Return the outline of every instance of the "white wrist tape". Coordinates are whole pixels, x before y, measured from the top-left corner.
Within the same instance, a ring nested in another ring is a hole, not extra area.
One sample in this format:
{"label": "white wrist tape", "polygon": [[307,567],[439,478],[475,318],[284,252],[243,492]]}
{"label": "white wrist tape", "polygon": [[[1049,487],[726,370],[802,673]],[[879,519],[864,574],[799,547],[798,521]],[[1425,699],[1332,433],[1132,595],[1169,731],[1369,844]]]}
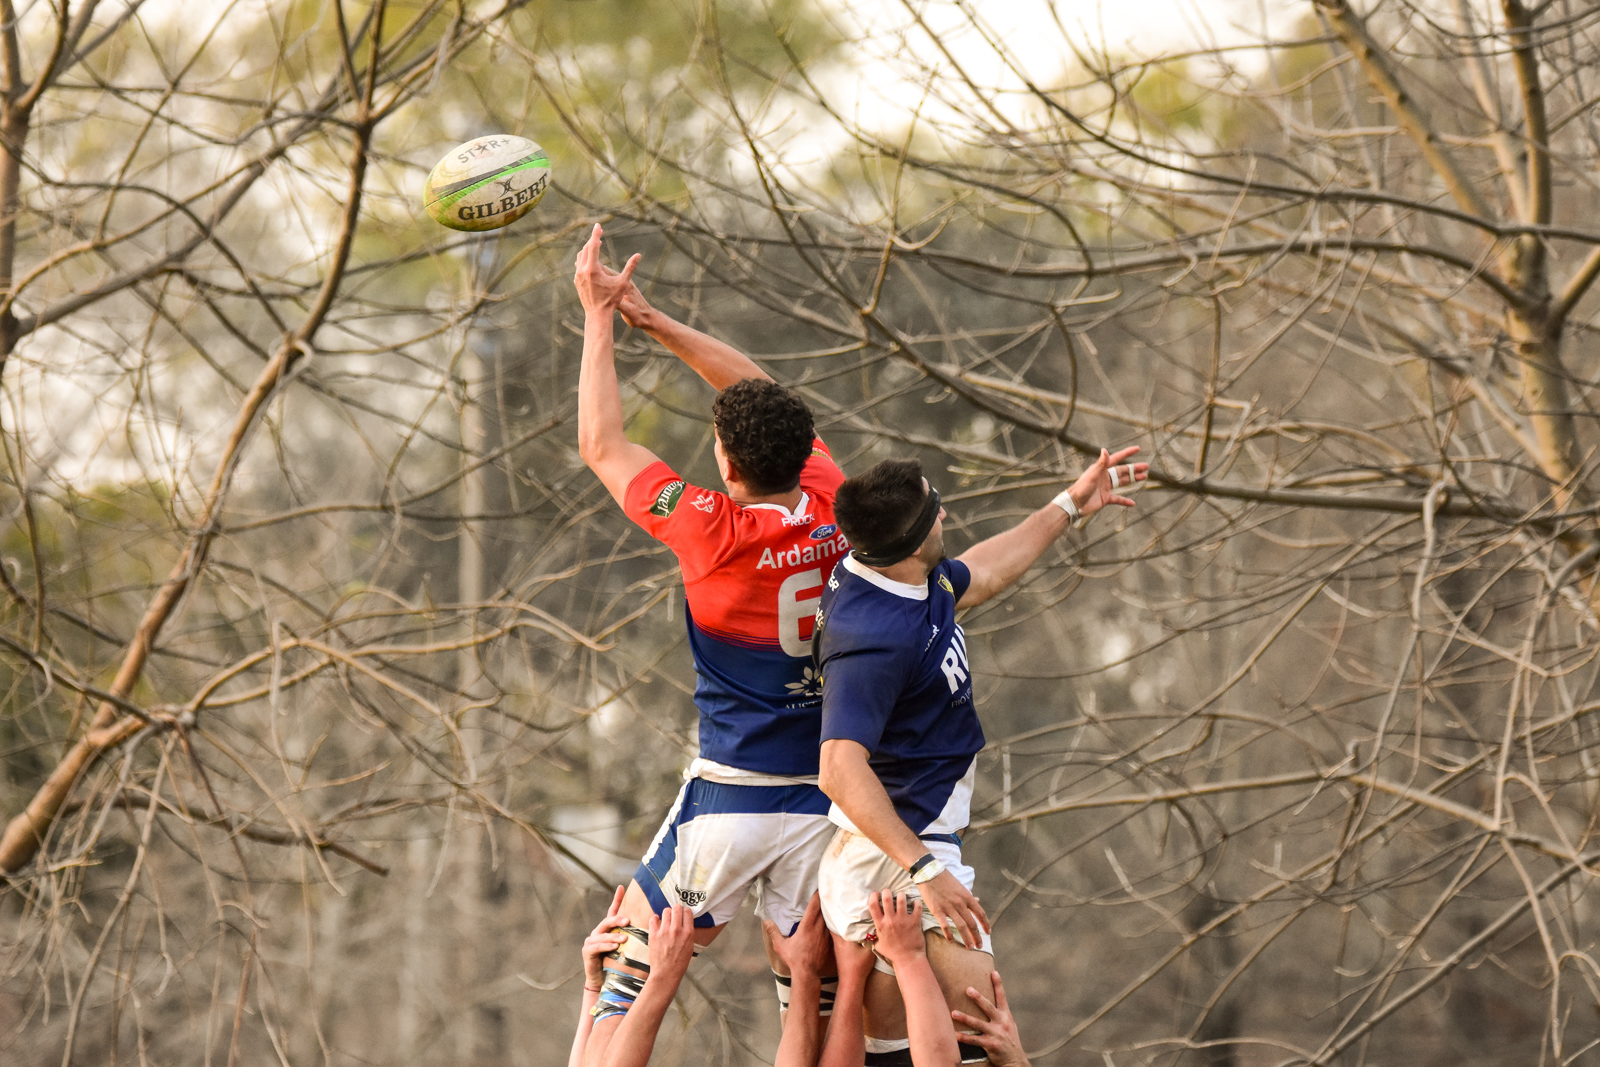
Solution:
{"label": "white wrist tape", "polygon": [[933,858],[910,876],[913,884],[923,884],[944,873],[947,869],[937,858]]}
{"label": "white wrist tape", "polygon": [[1069,490],[1063,490],[1050,502],[1062,509],[1067,515],[1070,521],[1075,522],[1082,518],[1081,510],[1071,496]]}

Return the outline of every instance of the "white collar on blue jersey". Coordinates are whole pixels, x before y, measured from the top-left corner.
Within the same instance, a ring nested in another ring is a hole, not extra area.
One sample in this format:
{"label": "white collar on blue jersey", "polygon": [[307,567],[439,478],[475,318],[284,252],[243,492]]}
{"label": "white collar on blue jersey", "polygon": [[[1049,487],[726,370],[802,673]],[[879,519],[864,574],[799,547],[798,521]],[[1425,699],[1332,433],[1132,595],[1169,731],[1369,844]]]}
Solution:
{"label": "white collar on blue jersey", "polygon": [[809,504],[809,495],[804,491],[792,512],[780,504],[768,502],[750,504],[741,506],[752,509],[760,508],[774,510],[782,514],[789,523],[798,525],[797,521],[806,517]]}
{"label": "white collar on blue jersey", "polygon": [[843,561],[844,568],[879,588],[907,599],[918,600],[928,600],[929,591],[927,584],[915,585],[900,582],[889,578],[856,560],[853,555],[847,554]]}

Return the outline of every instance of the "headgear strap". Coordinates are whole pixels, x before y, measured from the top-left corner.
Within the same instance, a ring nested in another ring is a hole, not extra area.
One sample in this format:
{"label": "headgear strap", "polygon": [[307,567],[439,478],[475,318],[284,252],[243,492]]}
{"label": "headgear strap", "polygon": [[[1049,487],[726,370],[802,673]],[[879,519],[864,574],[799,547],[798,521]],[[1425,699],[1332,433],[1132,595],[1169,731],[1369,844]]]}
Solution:
{"label": "headgear strap", "polygon": [[856,549],[851,553],[860,563],[874,567],[888,567],[912,556],[925,541],[938,517],[941,506],[938,491],[930,486],[921,511],[909,528],[892,541],[871,553]]}

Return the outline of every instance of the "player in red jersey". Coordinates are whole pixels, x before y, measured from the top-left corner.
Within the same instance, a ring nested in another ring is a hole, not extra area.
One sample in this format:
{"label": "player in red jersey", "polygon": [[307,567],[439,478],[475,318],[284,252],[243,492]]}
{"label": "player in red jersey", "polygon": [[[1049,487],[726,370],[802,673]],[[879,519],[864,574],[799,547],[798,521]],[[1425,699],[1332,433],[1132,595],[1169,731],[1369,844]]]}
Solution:
{"label": "player in red jersey", "polygon": [[[677,904],[694,910],[697,943],[709,944],[755,886],[758,914],[785,937],[793,935],[816,888],[817,867],[833,831],[827,819],[829,801],[816,786],[820,738],[820,693],[809,661],[811,632],[825,577],[848,547],[832,518],[832,499],[844,477],[815,433],[811,413],[799,396],[776,383],[740,352],[651,308],[631,281],[639,256],[614,273],[600,263],[601,228],[597,225],[577,259],[575,285],[586,314],[579,392],[580,454],[629,516],[676,553],[683,572],[689,640],[696,667],[700,752],[687,771],[685,785],[624,895],[629,937],[608,966],[585,1062],[601,1063],[611,1035],[640,992],[648,969],[648,920]],[[714,451],[726,491],[689,485],[648,449],[627,439],[614,360],[614,318],[617,312],[655,338],[720,392],[713,407]],[[768,941],[781,1006],[787,1002],[788,968]],[[824,988],[823,1014],[831,1010],[832,988]]]}

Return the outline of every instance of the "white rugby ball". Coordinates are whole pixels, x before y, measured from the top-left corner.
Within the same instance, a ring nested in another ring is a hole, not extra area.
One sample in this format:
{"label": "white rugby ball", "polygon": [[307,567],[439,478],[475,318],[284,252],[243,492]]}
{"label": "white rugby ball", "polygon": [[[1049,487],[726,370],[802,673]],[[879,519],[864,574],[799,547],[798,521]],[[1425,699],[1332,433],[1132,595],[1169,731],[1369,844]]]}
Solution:
{"label": "white rugby ball", "polygon": [[424,190],[424,208],[432,218],[443,225],[462,231],[485,231],[505,226],[529,212],[541,199],[549,185],[550,167],[548,154],[534,141],[514,135],[497,134],[480,137],[457,146],[444,156],[428,175]]}

